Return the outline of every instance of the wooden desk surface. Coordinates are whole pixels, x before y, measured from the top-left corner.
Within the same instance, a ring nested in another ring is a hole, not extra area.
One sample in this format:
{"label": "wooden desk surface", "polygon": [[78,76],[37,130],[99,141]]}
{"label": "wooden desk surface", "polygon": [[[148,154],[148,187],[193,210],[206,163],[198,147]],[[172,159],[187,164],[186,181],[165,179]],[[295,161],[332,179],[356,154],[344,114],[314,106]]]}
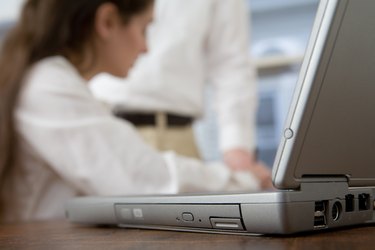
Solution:
{"label": "wooden desk surface", "polygon": [[14,224],[6,224],[0,225],[0,249],[118,249],[206,249],[227,249],[231,250],[240,249],[354,249],[373,249],[375,242],[375,227],[365,227],[326,232],[322,233],[308,234],[290,237],[245,236],[210,234],[176,232],[164,231],[111,228],[88,227],[73,225],[65,221],[55,221],[51,222],[42,222]]}

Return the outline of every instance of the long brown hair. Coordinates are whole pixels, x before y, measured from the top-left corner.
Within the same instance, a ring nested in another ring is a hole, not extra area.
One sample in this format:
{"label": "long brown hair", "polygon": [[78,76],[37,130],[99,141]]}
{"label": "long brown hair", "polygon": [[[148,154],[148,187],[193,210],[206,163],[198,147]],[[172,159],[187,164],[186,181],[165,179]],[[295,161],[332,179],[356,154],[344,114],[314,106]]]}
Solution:
{"label": "long brown hair", "polygon": [[67,51],[79,53],[88,41],[93,32],[94,22],[97,9],[104,3],[112,3],[117,7],[119,12],[125,23],[129,21],[133,16],[141,13],[151,6],[154,0],[27,0],[24,6],[19,20],[15,27],[10,31],[5,39],[0,52],[0,189],[4,177],[14,163],[17,144],[13,116],[14,109],[17,104],[18,95],[22,87],[23,79],[29,67],[34,63],[46,57],[57,55],[65,55]]}

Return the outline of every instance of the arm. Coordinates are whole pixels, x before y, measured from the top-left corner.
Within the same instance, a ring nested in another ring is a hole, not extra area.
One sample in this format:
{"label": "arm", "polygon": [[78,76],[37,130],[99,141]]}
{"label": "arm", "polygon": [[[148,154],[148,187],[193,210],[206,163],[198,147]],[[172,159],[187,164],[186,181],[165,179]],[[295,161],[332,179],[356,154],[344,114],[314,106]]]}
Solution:
{"label": "arm", "polygon": [[177,185],[173,166],[166,164],[164,158],[143,142],[137,135],[132,126],[114,118],[108,113],[104,112],[102,108],[84,97],[70,96],[66,93],[49,93],[38,95],[43,97],[36,107],[32,109],[22,108],[18,110],[17,115],[18,131],[34,149],[40,158],[45,162],[67,183],[84,194],[97,195],[143,194],[156,193],[177,193]]}
{"label": "arm", "polygon": [[[143,142],[130,124],[112,117],[110,111],[102,107],[89,93],[81,90],[86,86],[64,88],[53,82],[45,85],[40,84],[30,88],[26,88],[16,113],[17,129],[19,133],[32,147],[38,158],[50,167],[69,185],[86,195],[117,195],[163,193],[172,193],[197,190],[204,191],[216,191],[225,189],[228,184],[238,184],[232,178],[231,172],[223,166],[213,167],[204,167],[201,162],[194,160],[177,156],[171,153],[160,154]],[[249,181],[236,186],[239,188],[256,189],[256,185],[248,185],[253,182]],[[53,74],[56,80],[62,79],[57,74]]]}

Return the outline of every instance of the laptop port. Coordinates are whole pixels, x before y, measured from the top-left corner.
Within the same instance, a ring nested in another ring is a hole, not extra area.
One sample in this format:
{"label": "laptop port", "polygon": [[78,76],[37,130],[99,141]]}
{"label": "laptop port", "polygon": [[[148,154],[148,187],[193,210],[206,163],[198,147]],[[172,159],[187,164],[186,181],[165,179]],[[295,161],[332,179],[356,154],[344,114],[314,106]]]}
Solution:
{"label": "laptop port", "polygon": [[320,216],[315,216],[314,219],[314,228],[324,228],[326,225],[326,220],[324,215]]}
{"label": "laptop port", "polygon": [[342,206],[340,202],[337,201],[333,204],[331,214],[332,215],[332,219],[335,221],[339,220],[342,210]]}
{"label": "laptop port", "polygon": [[322,228],[326,227],[326,216],[325,214],[327,201],[317,201],[315,202],[314,219],[314,227],[315,229]]}
{"label": "laptop port", "polygon": [[358,195],[358,200],[359,210],[369,210],[371,205],[370,196],[370,195],[366,193],[363,193]]}
{"label": "laptop port", "polygon": [[354,195],[352,194],[347,194],[345,197],[345,210],[346,212],[350,212],[354,211],[355,203]]}
{"label": "laptop port", "polygon": [[327,202],[323,201],[316,201],[315,204],[315,212],[324,212],[325,210],[325,203]]}

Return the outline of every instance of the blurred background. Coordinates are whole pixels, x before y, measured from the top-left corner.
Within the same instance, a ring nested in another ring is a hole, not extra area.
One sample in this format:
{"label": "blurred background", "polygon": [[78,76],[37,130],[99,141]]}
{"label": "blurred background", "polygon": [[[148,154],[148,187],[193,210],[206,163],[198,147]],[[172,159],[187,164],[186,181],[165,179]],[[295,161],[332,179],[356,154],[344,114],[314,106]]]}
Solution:
{"label": "blurred background", "polygon": [[20,9],[24,0],[0,0],[0,42],[6,32],[13,24],[15,20],[18,16]]}
{"label": "blurred background", "polygon": [[[259,158],[268,165],[272,166],[293,92],[314,19],[318,4],[318,0],[246,0],[250,14],[251,40],[249,46],[249,54],[252,58],[258,73],[259,108],[257,118],[257,143]],[[220,155],[218,150],[216,132],[217,128],[215,123],[216,117],[215,113],[207,100],[205,116],[202,120],[198,121],[195,127],[198,143],[204,159],[208,161],[218,160]],[[0,0],[0,43],[6,33],[14,24],[24,0]],[[208,101],[212,96],[212,90],[207,86],[206,95]]]}

